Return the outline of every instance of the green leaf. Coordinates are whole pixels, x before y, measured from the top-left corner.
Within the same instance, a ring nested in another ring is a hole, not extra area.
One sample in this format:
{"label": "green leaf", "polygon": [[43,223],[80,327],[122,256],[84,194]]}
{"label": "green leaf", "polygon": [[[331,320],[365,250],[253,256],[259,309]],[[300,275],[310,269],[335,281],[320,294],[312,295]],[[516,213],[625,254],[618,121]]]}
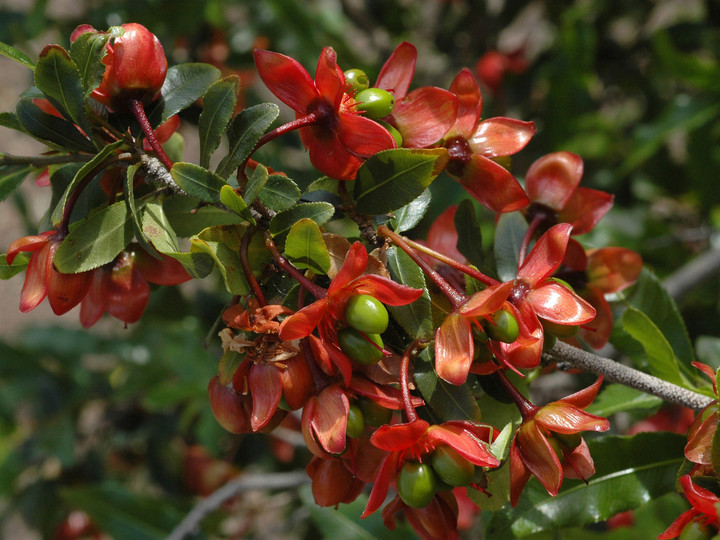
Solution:
{"label": "green leaf", "polygon": [[224,225],[243,224],[247,221],[233,212],[229,212],[220,208],[212,206],[202,206],[199,200],[193,197],[185,196],[172,196],[165,199],[164,206],[165,214],[173,229],[179,237],[190,237],[211,226]]}
{"label": "green leaf", "polygon": [[219,176],[226,178],[249,156],[258,141],[279,114],[279,107],[272,103],[263,103],[245,109],[232,120],[228,128],[227,133],[229,144],[229,153],[221,162],[216,171]]}
{"label": "green leaf", "polygon": [[303,218],[293,225],[288,234],[285,244],[285,253],[294,265],[301,269],[309,269],[318,274],[327,274],[330,268],[331,264],[329,252],[324,242],[322,234],[317,224],[311,219],[307,218]]}
{"label": "green leaf", "polygon": [[657,397],[621,384],[609,384],[603,387],[603,388],[594,401],[586,410],[590,413],[598,416],[607,417],[619,412],[638,411],[645,411],[659,407],[662,403],[661,399]]}
{"label": "green leaf", "polygon": [[27,133],[23,126],[19,120],[17,115],[13,113],[9,112],[0,112],[0,126],[4,127],[25,133]]}
{"label": "green leaf", "polygon": [[497,271],[501,281],[507,281],[515,279],[517,273],[520,247],[528,227],[527,223],[520,212],[502,213],[496,227],[493,249],[497,264]]}
{"label": "green leaf", "polygon": [[267,180],[263,188],[258,195],[259,200],[267,207],[272,210],[278,212],[286,210],[290,208],[300,199],[301,193],[300,189],[292,180],[285,176],[281,175],[270,175]]}
{"label": "green leaf", "polygon": [[241,216],[250,223],[255,224],[256,222],[249,208],[242,197],[238,194],[234,188],[229,185],[225,185],[221,188],[220,195],[220,199],[223,204],[232,211]]}
{"label": "green leaf", "polygon": [[184,517],[184,512],[177,508],[165,497],[154,497],[130,491],[120,484],[107,482],[99,485],[60,488],[60,497],[71,507],[81,509],[87,513],[98,528],[116,540],[163,540]]}
{"label": "green leaf", "polygon": [[20,63],[33,70],[35,69],[35,64],[29,57],[19,50],[12,46],[2,42],[0,42],[0,54],[1,54]]}
{"label": "green leaf", "polygon": [[20,186],[27,176],[33,171],[33,167],[29,166],[0,166],[0,202],[4,200],[9,196],[14,193],[16,189]]}
{"label": "green leaf", "polygon": [[143,207],[141,226],[142,233],[152,244],[157,251],[168,254],[180,251],[178,242],[175,232],[165,214],[161,203],[154,201],[148,201]]}
{"label": "green leaf", "polygon": [[172,116],[185,109],[197,101],[220,76],[220,70],[208,64],[200,63],[185,63],[170,67],[167,71],[166,77],[161,90],[161,98],[150,111],[148,117],[154,127],[163,123]]}
{"label": "green leaf", "polygon": [[80,74],[77,67],[66,50],[58,45],[48,45],[42,51],[39,56],[34,75],[35,84],[58,110],[76,124],[87,134],[91,133],[91,128],[85,110],[85,99]]}
{"label": "green leaf", "polygon": [[120,201],[91,214],[85,219],[77,223],[58,248],[53,260],[58,270],[63,273],[78,273],[96,268],[112,261],[130,242],[133,236],[133,229],[131,216],[124,201]]}
{"label": "green leaf", "polygon": [[482,235],[480,226],[473,203],[468,199],[463,199],[457,209],[454,220],[455,225],[458,235],[457,249],[464,255],[471,264],[479,268],[483,266],[485,256],[482,245]]}
{"label": "green leaf", "polygon": [[74,176],[72,180],[64,192],[53,212],[51,218],[53,225],[57,226],[60,222],[62,218],[68,198],[80,183],[85,180],[86,176],[102,163],[109,157],[115,153],[117,149],[123,145],[123,141],[116,141],[107,145],[90,160],[81,167]]}
{"label": "green leaf", "polygon": [[6,280],[24,271],[30,259],[30,255],[23,253],[19,253],[13,261],[12,265],[9,265],[5,254],[0,255],[0,280]]}
{"label": "green leaf", "polygon": [[460,420],[481,421],[481,411],[470,389],[467,385],[456,386],[446,382],[438,377],[432,361],[433,355],[431,351],[433,344],[423,351],[416,361],[414,367],[414,378],[416,385],[427,405],[435,414],[438,418],[438,423],[453,420]]}
{"label": "green leaf", "polygon": [[222,137],[232,117],[240,91],[240,79],[235,74],[213,83],[207,91],[203,99],[203,110],[200,115],[198,124],[200,144],[200,165],[209,169],[211,156],[218,147]]}
{"label": "green leaf", "polygon": [[646,354],[650,372],[657,377],[673,383],[686,387],[690,386],[686,378],[681,374],[678,360],[674,353],[672,348],[663,334],[648,316],[642,312],[632,307],[628,307],[622,317],[622,327],[627,333],[641,344]]}
{"label": "green leaf", "polygon": [[433,334],[431,301],[426,286],[424,274],[417,264],[401,249],[392,247],[387,250],[387,266],[393,280],[404,285],[424,289],[421,297],[413,303],[403,306],[387,306],[390,312],[394,318],[411,338],[431,339]]}
{"label": "green leaf", "polygon": [[134,187],[135,175],[142,166],[142,163],[138,162],[128,167],[125,176],[125,201],[135,229],[135,237],[143,249],[154,257],[159,259],[160,258],[156,251],[143,232],[143,226],[140,213],[138,212],[137,205],[134,194]]}
{"label": "green leaf", "polygon": [[178,185],[190,195],[206,202],[215,203],[220,203],[220,189],[227,183],[222,178],[203,167],[192,163],[183,162],[179,162],[174,164],[170,172],[173,178]]}
{"label": "green leaf", "polygon": [[94,152],[95,148],[85,136],[81,134],[73,124],[64,119],[43,112],[28,98],[19,99],[16,110],[18,119],[27,133],[51,147],[61,151],[71,151]]}
{"label": "green leaf", "polygon": [[250,288],[245,278],[239,254],[242,234],[244,229],[237,226],[212,227],[204,230],[198,235],[190,239],[191,243],[191,252],[202,252],[211,256],[223,279],[227,291],[234,295],[244,295],[250,293]]}
{"label": "green leaf", "polygon": [[525,537],[538,532],[585,525],[605,520],[620,512],[636,508],[648,501],[674,491],[677,471],[684,459],[683,451],[686,441],[685,437],[677,434],[657,433],[641,433],[632,437],[611,436],[587,440],[597,471],[587,485],[578,480],[565,479],[562,491],[555,497],[550,497],[538,482],[533,479],[527,485],[517,507],[513,509],[506,506],[503,510],[494,514],[487,529],[488,536],[497,540]]}
{"label": "green leaf", "polygon": [[102,80],[106,66],[102,61],[107,52],[107,44],[111,36],[110,33],[99,33],[87,32],[77,37],[70,47],[70,55],[78,69],[82,85],[84,98],[87,99],[95,88],[99,86]]}
{"label": "green leaf", "polygon": [[269,228],[270,233],[274,236],[280,235],[286,232],[298,221],[304,218],[309,218],[316,222],[318,225],[322,225],[326,222],[333,216],[335,210],[332,204],[324,202],[313,202],[309,203],[301,203],[288,210],[279,213],[274,216],[270,223]]}
{"label": "green leaf", "polygon": [[397,234],[411,229],[423,218],[429,207],[431,200],[431,193],[429,189],[425,189],[420,196],[406,205],[393,212],[393,216],[390,221],[390,225]]}
{"label": "green leaf", "polygon": [[446,149],[407,149],[401,148],[379,152],[365,161],[358,171],[354,187],[354,195],[357,211],[372,215],[388,213],[403,207],[418,198],[444,168],[448,160],[448,155]]}
{"label": "green leaf", "polygon": [[244,198],[247,204],[251,204],[258,198],[269,178],[269,174],[267,168],[259,162],[251,174],[245,187]]}

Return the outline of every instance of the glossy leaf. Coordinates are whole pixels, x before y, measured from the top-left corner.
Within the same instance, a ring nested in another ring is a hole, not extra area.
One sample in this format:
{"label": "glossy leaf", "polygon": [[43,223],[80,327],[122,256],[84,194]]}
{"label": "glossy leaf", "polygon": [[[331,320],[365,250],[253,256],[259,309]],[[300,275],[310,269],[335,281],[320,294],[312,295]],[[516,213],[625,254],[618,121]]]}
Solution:
{"label": "glossy leaf", "polygon": [[254,224],[256,223],[249,208],[242,197],[238,194],[234,188],[229,185],[223,185],[220,191],[220,200],[225,206],[248,222]]}
{"label": "glossy leaf", "polygon": [[313,202],[311,203],[301,203],[288,210],[278,213],[271,221],[269,227],[270,232],[273,236],[277,236],[288,231],[294,223],[304,218],[310,218],[319,225],[324,225],[333,215],[335,210],[332,204],[324,202]]}
{"label": "glossy leaf", "polygon": [[379,152],[364,162],[358,171],[354,187],[354,195],[357,211],[373,215],[388,213],[403,207],[419,197],[443,169],[448,160],[448,155],[445,149],[418,150],[414,149],[394,149]]}
{"label": "glossy leaf", "polygon": [[658,407],[662,404],[662,400],[657,397],[621,384],[608,384],[602,389],[593,402],[586,410],[588,412],[597,416],[608,417],[619,412],[640,411],[645,411],[654,409]]}
{"label": "glossy leaf", "polygon": [[47,45],[39,55],[34,75],[35,84],[45,95],[48,99],[62,114],[70,119],[86,133],[91,133],[91,128],[85,110],[85,101],[83,91],[83,86],[78,69],[67,51],[58,45]]}
{"label": "glossy leaf", "polygon": [[82,84],[84,98],[88,98],[94,89],[100,85],[106,67],[102,60],[107,52],[106,46],[111,36],[111,33],[100,33],[86,32],[75,39],[70,48],[70,55],[78,69]]}
{"label": "glossy leaf", "polygon": [[148,116],[153,126],[158,126],[174,115],[195,103],[220,76],[220,70],[208,64],[200,63],[185,63],[168,68],[165,80],[161,90],[161,98],[148,112]]}
{"label": "glossy leaf", "polygon": [[238,98],[240,90],[240,80],[235,74],[213,83],[203,97],[203,110],[200,115],[198,123],[200,146],[200,165],[206,168],[210,166],[210,158],[219,145],[222,137],[232,117]]}
{"label": "glossy leaf", "polygon": [[84,511],[89,515],[96,526],[116,540],[163,540],[184,516],[184,511],[177,508],[165,497],[154,497],[132,492],[122,485],[113,483],[106,483],[89,487],[83,486],[61,488],[60,495],[67,505]]}
{"label": "glossy leaf", "polygon": [[63,151],[74,151],[95,152],[94,147],[86,137],[82,135],[74,125],[66,120],[46,113],[33,104],[31,99],[24,98],[19,101],[16,109],[17,117],[23,127],[29,134],[56,149]]}
{"label": "glossy leaf", "polygon": [[395,211],[390,221],[391,226],[395,232],[399,233],[407,231],[413,228],[424,216],[427,211],[431,201],[431,193],[429,189],[425,189],[419,197]]}
{"label": "glossy leaf", "polygon": [[125,201],[135,229],[135,238],[145,251],[157,258],[160,258],[153,246],[146,237],[143,231],[143,226],[140,214],[137,207],[137,202],[134,195],[134,185],[135,175],[142,166],[142,163],[135,163],[127,168],[125,176],[125,192],[126,194]]}
{"label": "glossy leaf", "polygon": [[150,201],[144,204],[141,222],[141,229],[144,236],[151,242],[155,249],[162,253],[171,253],[179,251],[179,247],[177,237],[160,203],[155,201]]}
{"label": "glossy leaf", "polygon": [[13,113],[9,112],[0,112],[0,126],[4,127],[25,133],[25,129],[19,120],[17,115]]}
{"label": "glossy leaf", "polygon": [[68,185],[58,203],[53,211],[51,218],[52,223],[56,226],[60,223],[68,197],[85,178],[89,173],[113,154],[115,153],[118,148],[124,144],[123,141],[116,141],[107,145],[77,171],[69,185]]}
{"label": "glossy leaf", "polygon": [[675,480],[678,468],[683,462],[682,450],[686,441],[685,437],[675,433],[641,433],[632,437],[612,436],[589,440],[588,444],[595,463],[596,473],[589,480],[587,485],[577,480],[565,480],[562,490],[556,497],[550,497],[540,484],[533,479],[527,486],[516,508],[506,507],[491,518],[488,529],[488,535],[497,540],[523,537],[543,531],[587,525],[605,520],[620,512],[636,508],[650,500],[675,491]]}
{"label": "glossy leaf", "polygon": [[458,239],[457,248],[467,259],[471,264],[477,267],[482,267],[485,258],[482,246],[482,236],[480,226],[473,203],[468,199],[464,199],[458,206],[454,220],[456,229],[458,232]]}
{"label": "glossy leaf", "polygon": [[8,196],[12,195],[15,191],[22,183],[28,175],[32,173],[33,168],[29,166],[9,166],[0,166],[0,201],[5,200]]}
{"label": "glossy leaf", "polygon": [[228,155],[221,161],[216,171],[219,176],[226,178],[249,156],[258,141],[279,114],[279,109],[277,105],[270,103],[263,103],[245,109],[232,120],[227,130],[229,145]]}
{"label": "glossy leaf", "polygon": [[269,174],[267,168],[259,162],[258,164],[249,176],[247,184],[245,188],[244,198],[247,204],[252,204],[262,191],[269,178]]}
{"label": "glossy leaf", "polygon": [[185,191],[192,196],[197,198],[205,202],[216,203],[220,203],[220,190],[226,183],[222,178],[205,168],[195,164],[186,162],[180,162],[174,164],[170,172],[176,183]]}
{"label": "glossy leaf", "polygon": [[172,196],[165,199],[163,206],[167,218],[173,229],[179,237],[188,237],[198,233],[204,229],[213,226],[221,225],[244,224],[246,220],[234,213],[212,206],[202,206],[199,200],[193,197],[181,196]]}
{"label": "glossy leaf", "polygon": [[131,217],[124,200],[91,214],[85,219],[76,224],[57,250],[54,259],[54,264],[61,273],[75,273],[93,269],[110,262],[129,244],[133,237],[133,230]]}
{"label": "glossy leaf", "polygon": [[311,219],[307,218],[303,218],[293,225],[289,232],[285,242],[285,253],[292,263],[297,267],[301,269],[309,269],[318,274],[327,274],[331,264],[329,253],[318,225]]}
{"label": "glossy leaf", "polygon": [[497,269],[500,280],[507,281],[514,279],[517,273],[520,247],[527,228],[527,223],[522,215],[516,211],[509,213],[503,213],[498,220],[495,235],[493,248],[495,257],[497,262]]}
{"label": "glossy leaf", "polygon": [[251,291],[244,275],[239,255],[241,239],[240,235],[241,231],[236,225],[228,227],[212,227],[204,230],[198,235],[191,239],[191,252],[204,252],[212,257],[228,292],[234,295],[245,295]]}
{"label": "glossy leaf", "polygon": [[25,253],[19,253],[13,261],[12,266],[7,263],[6,255],[0,255],[0,280],[6,280],[24,271],[29,261],[29,255]]}
{"label": "glossy leaf", "polygon": [[427,405],[438,418],[438,423],[453,420],[462,420],[479,421],[482,415],[474,396],[467,385],[456,386],[448,383],[439,378],[430,359],[432,347],[428,347],[420,356],[414,366],[414,378],[416,385]]}
{"label": "glossy leaf", "polygon": [[0,54],[5,56],[16,61],[33,70],[35,69],[35,64],[29,57],[19,50],[12,46],[2,42],[0,42]]}
{"label": "glossy leaf", "polygon": [[430,339],[433,333],[431,300],[426,288],[426,284],[423,272],[403,250],[392,247],[387,250],[387,266],[393,280],[407,286],[424,289],[422,296],[412,303],[402,306],[387,306],[393,317],[411,338],[419,338]]}
{"label": "glossy leaf", "polygon": [[270,209],[278,212],[286,210],[290,208],[300,199],[301,193],[300,189],[292,180],[285,176],[281,175],[270,175],[263,188],[258,195],[259,200]]}

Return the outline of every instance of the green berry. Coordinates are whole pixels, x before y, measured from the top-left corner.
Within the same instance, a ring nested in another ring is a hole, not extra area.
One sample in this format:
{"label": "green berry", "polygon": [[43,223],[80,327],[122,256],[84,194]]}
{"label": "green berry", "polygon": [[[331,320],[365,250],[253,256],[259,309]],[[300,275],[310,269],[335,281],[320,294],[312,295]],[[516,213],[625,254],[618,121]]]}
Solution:
{"label": "green berry", "polygon": [[578,325],[568,325],[556,323],[544,319],[540,319],[545,334],[553,336],[557,338],[567,338],[575,336],[577,334],[579,327]]}
{"label": "green berry", "polygon": [[395,127],[388,123],[382,120],[378,120],[378,124],[379,123],[388,130],[388,131],[393,137],[398,148],[402,148],[403,140],[402,135]]}
{"label": "green berry", "polygon": [[519,334],[519,326],[517,321],[513,314],[503,308],[490,315],[492,320],[487,322],[485,329],[489,337],[497,341],[501,341],[507,343],[513,343],[517,338]]}
{"label": "green berry", "polygon": [[441,446],[436,448],[432,455],[432,467],[439,479],[452,486],[465,486],[471,483],[475,475],[475,465],[466,459],[450,446]]}
{"label": "green berry", "polygon": [[349,69],[344,72],[345,81],[348,86],[348,93],[353,94],[369,88],[370,84],[369,79],[365,72],[359,69]]}
{"label": "green berry", "polygon": [[353,360],[363,365],[369,365],[377,363],[382,359],[384,355],[382,351],[383,346],[383,342],[379,334],[364,334],[353,327],[348,327],[338,332],[338,342],[342,351]]}
{"label": "green berry", "polygon": [[395,100],[392,94],[385,90],[378,88],[369,88],[359,92],[354,96],[357,103],[356,108],[360,111],[364,111],[367,117],[373,119],[380,119],[389,115],[392,111],[395,104]]}
{"label": "green berry", "polygon": [[354,404],[350,406],[349,410],[346,433],[347,437],[361,437],[365,431],[365,419],[362,410],[356,405]]}
{"label": "green berry", "polygon": [[387,424],[392,420],[392,410],[388,409],[371,399],[367,398],[362,398],[357,401],[357,405],[361,410],[363,412],[366,424],[374,427],[378,427],[382,425]]}
{"label": "green berry", "polygon": [[396,483],[397,491],[404,503],[413,508],[422,508],[428,505],[432,501],[437,489],[437,481],[436,476],[431,466],[427,464],[414,461],[407,461],[403,466],[397,476]]}
{"label": "green berry", "polygon": [[386,308],[381,302],[371,295],[360,294],[351,297],[346,304],[344,315],[347,323],[352,327],[361,332],[368,334],[380,334],[386,330],[389,322],[389,316]]}

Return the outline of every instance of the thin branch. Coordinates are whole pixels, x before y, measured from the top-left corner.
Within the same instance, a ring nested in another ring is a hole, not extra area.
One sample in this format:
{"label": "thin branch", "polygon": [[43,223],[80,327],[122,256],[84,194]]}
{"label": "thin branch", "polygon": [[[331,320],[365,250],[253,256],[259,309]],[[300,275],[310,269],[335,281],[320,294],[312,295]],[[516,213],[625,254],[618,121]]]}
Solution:
{"label": "thin branch", "polygon": [[34,156],[19,156],[8,154],[0,154],[0,165],[30,165],[38,167],[42,167],[50,165],[77,162],[88,162],[92,156],[88,155],[74,154],[58,154]]}
{"label": "thin branch", "polygon": [[248,491],[263,490],[275,490],[292,489],[308,482],[309,478],[304,471],[295,471],[291,472],[263,474],[246,474],[231,480],[207,497],[201,500],[185,517],[175,528],[165,540],[181,540],[197,532],[198,528],[205,517],[222,506],[227,501],[240,494]]}
{"label": "thin branch", "polygon": [[606,381],[615,382],[644,392],[659,397],[668,402],[695,409],[701,409],[712,402],[713,398],[676,385],[632,368],[610,359],[604,358],[562,342],[558,341],[552,349],[545,356],[554,361],[598,375],[604,375]]}
{"label": "thin branch", "polygon": [[663,285],[671,296],[676,299],[683,296],[688,292],[709,278],[720,273],[720,249],[716,248],[708,251],[697,257],[681,267],[669,276],[663,281]]}

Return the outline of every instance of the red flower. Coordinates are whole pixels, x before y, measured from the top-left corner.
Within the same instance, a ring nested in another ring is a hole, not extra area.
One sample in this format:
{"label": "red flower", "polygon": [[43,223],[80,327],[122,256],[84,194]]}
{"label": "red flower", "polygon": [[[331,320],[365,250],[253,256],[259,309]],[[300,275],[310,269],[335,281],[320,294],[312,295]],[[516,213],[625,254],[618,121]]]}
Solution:
{"label": "red flower", "polygon": [[[685,447],[684,452],[686,458],[690,461],[697,464],[705,466],[712,466],[712,453],[714,436],[718,426],[718,400],[716,399],[698,413],[688,432],[688,442]],[[700,362],[693,362],[693,365],[710,378],[716,398],[718,394],[715,371],[709,366]]]}
{"label": "red flower", "polygon": [[423,148],[434,144],[442,138],[455,121],[458,110],[457,98],[449,91],[435,87],[422,87],[408,92],[414,74],[417,57],[417,50],[410,42],[403,42],[397,46],[395,50],[385,63],[374,86],[390,92],[396,100],[392,113],[384,119],[395,126],[402,135],[404,147],[415,148]]}
{"label": "red flower", "polygon": [[583,410],[592,403],[602,383],[602,376],[592,386],[540,408],[536,407],[523,415],[523,422],[511,444],[510,455],[511,505],[515,506],[524,487],[531,475],[536,476],[551,496],[556,496],[561,486],[564,476],[585,479],[595,473],[594,465],[586,444],[582,438],[572,436],[584,431],[605,431],[609,429],[609,422],[604,418],[589,414]]}
{"label": "red flower", "polygon": [[692,507],[692,508],[679,516],[663,533],[658,536],[658,540],[667,540],[678,537],[686,526],[691,522],[696,521],[706,526],[711,527],[713,531],[709,536],[717,532],[720,527],[717,506],[720,501],[717,495],[708,490],[696,485],[689,474],[681,477],[680,482],[684,493]]}
{"label": "red flower", "polygon": [[47,231],[36,235],[23,237],[16,240],[9,246],[7,254],[7,263],[11,265],[19,252],[32,252],[26,272],[25,281],[21,292],[20,311],[24,313],[33,309],[39,305],[46,296],[54,313],[58,315],[62,315],[74,307],[80,302],[87,292],[91,282],[91,272],[83,272],[75,274],[64,274],[57,271],[52,263],[56,251],[65,236],[55,231]]}
{"label": "red flower", "polygon": [[458,521],[460,514],[460,510],[455,489],[453,492],[438,492],[426,507],[414,508],[407,505],[397,496],[382,510],[383,523],[390,531],[395,529],[395,514],[400,513],[404,516],[422,540],[455,540],[459,538]]}
{"label": "red flower", "polygon": [[452,127],[443,138],[443,145],[449,150],[450,160],[445,170],[458,181],[474,198],[487,207],[496,212],[508,212],[518,210],[528,205],[529,199],[515,178],[507,169],[497,162],[497,158],[513,155],[525,147],[535,132],[535,124],[504,117],[497,117],[480,121],[483,100],[478,86],[469,69],[462,69],[451,83],[450,90],[458,97],[459,107],[457,119]]}
{"label": "red flower", "polygon": [[494,50],[486,52],[477,62],[475,66],[475,71],[478,77],[490,90],[493,94],[497,94],[501,88],[506,73],[521,73],[527,69],[528,63],[524,55],[524,51],[521,49],[508,54]]}
{"label": "red flower", "polygon": [[365,159],[380,151],[396,147],[392,134],[379,124],[359,114],[355,109],[355,101],[346,91],[345,77],[336,62],[336,53],[331,47],[325,47],[320,55],[314,82],[303,67],[296,60],[281,54],[257,48],[254,52],[255,63],[261,78],[270,91],[295,111],[298,119],[313,115],[317,116],[314,124],[300,129],[301,140],[309,151],[311,163],[321,172],[338,180],[352,180]]}
{"label": "red flower", "polygon": [[613,203],[613,196],[605,192],[579,186],[583,173],[584,166],[581,158],[575,154],[563,151],[545,155],[534,162],[528,170],[525,179],[525,186],[531,204],[525,211],[525,215],[529,222],[538,219],[540,230],[545,230],[558,222],[566,222],[573,225],[572,235],[579,235],[589,232],[611,208]]}
{"label": "red flower", "polygon": [[[376,275],[363,275],[367,265],[368,257],[366,249],[361,243],[356,242],[351,247],[342,266],[328,288],[327,295],[286,318],[280,326],[279,335],[281,339],[289,341],[310,336],[317,327],[320,339],[312,339],[311,344],[318,355],[328,356],[342,374],[346,385],[350,380],[353,362],[339,349],[337,335],[338,324],[344,320],[344,310],[350,297],[360,294],[372,295],[384,304],[395,306],[408,304],[418,299],[422,294],[422,290],[399,284],[387,278]],[[321,364],[326,371],[331,367]]]}
{"label": "red flower", "polygon": [[92,277],[90,286],[81,304],[80,319],[82,325],[86,328],[93,326],[105,312],[127,324],[136,322],[142,315],[149,301],[150,291],[149,283],[161,285],[174,285],[188,281],[191,277],[177,260],[162,254],[162,261],[155,259],[137,246],[131,245],[119,254],[111,265],[98,268],[89,273]]}
{"label": "red flower", "polygon": [[570,242],[562,267],[556,275],[570,284],[578,294],[590,303],[596,309],[596,316],[591,325],[580,330],[583,340],[596,349],[602,348],[608,341],[612,330],[613,322],[612,311],[604,295],[619,292],[634,284],[638,278],[642,269],[642,259],[639,254],[629,249],[617,247],[608,247],[590,251],[586,253],[579,243]]}

